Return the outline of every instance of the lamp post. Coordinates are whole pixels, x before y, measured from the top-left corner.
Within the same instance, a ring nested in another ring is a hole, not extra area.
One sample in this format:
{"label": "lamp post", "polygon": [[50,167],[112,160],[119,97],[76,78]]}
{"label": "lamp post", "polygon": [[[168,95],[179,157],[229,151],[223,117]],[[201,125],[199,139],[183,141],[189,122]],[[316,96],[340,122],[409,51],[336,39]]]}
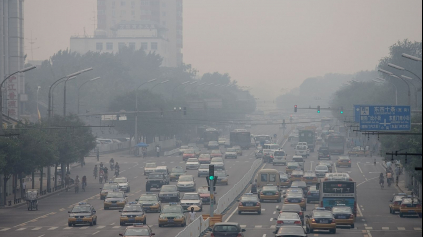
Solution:
{"label": "lamp post", "polygon": [[36,109],[37,107],[37,115],[40,123],[41,118],[39,110],[39,104],[38,106],[39,96],[39,91],[41,87],[42,86],[38,86],[37,89],[37,93],[36,98],[37,104]]}
{"label": "lamp post", "polygon": [[[135,124],[134,137],[135,145],[139,144],[138,143],[138,90],[144,85],[148,83],[150,83],[155,81],[158,79],[152,79],[148,81],[143,83],[139,86],[138,87],[135,92],[135,112],[136,110],[135,117]],[[137,156],[139,151],[137,148],[135,156],[136,155]]]}
{"label": "lamp post", "polygon": [[409,83],[404,79],[398,76],[393,73],[383,69],[378,69],[378,71],[388,75],[392,77],[400,79],[406,83],[408,88],[408,105],[412,106],[411,105],[411,91]]}
{"label": "lamp post", "polygon": [[418,90],[417,87],[413,82],[412,83],[413,78],[403,75],[401,75],[401,78],[409,81],[413,86],[415,90],[415,104],[417,108],[418,102],[417,92],[421,90],[421,86]]}
{"label": "lamp post", "polygon": [[[398,89],[396,85],[394,84],[396,83],[392,83],[393,87],[394,85],[395,91],[395,105],[398,105]],[[385,79],[378,77],[377,80],[373,80],[373,81],[378,82],[387,82]]]}
{"label": "lamp post", "polygon": [[170,81],[171,80],[167,80],[160,82],[156,84],[150,88],[151,92],[156,86],[163,84],[164,84]]}
{"label": "lamp post", "polygon": [[172,99],[174,99],[174,95],[175,89],[179,87],[180,86],[186,85],[186,84],[190,83],[190,81],[186,81],[186,82],[181,83],[177,85],[177,86],[173,88],[172,93]]}
{"label": "lamp post", "polygon": [[88,83],[88,82],[92,82],[97,80],[100,79],[101,79],[101,77],[97,77],[92,79],[91,79],[85,82],[78,87],[77,96],[78,94],[77,98],[78,96],[77,101],[77,114],[79,114],[80,110],[80,91],[81,87]]}
{"label": "lamp post", "polygon": [[93,70],[91,69],[93,68],[88,68],[83,70],[82,70],[68,75],[57,80],[53,83],[50,85],[48,97],[48,117],[50,118],[52,115],[52,107],[53,103],[52,98],[52,92],[53,86],[54,86],[58,83],[65,79],[67,79],[73,77],[74,77],[85,72]]}
{"label": "lamp post", "polygon": [[[63,82],[67,81],[66,80],[62,80],[60,81],[55,85],[52,87],[51,104],[51,112],[53,116],[54,114],[54,92],[55,88]],[[68,80],[72,80],[76,78],[76,76],[75,76],[68,78]]]}
{"label": "lamp post", "polygon": [[423,58],[419,58],[405,53],[404,53],[403,52],[402,57],[415,61],[419,61],[418,62],[420,61],[421,63],[422,59]]}
{"label": "lamp post", "polygon": [[36,66],[30,66],[32,67],[25,68],[21,70],[15,72],[6,77],[0,84],[0,135],[3,135],[3,98],[2,89],[5,82],[11,77],[16,74],[20,73],[24,73],[28,71],[36,68]]}
{"label": "lamp post", "polygon": [[[422,82],[422,79],[414,73],[411,71],[403,67],[390,63],[388,63],[388,67],[389,66],[398,70],[404,71],[408,72],[412,74]],[[412,78],[411,79],[412,81]]]}

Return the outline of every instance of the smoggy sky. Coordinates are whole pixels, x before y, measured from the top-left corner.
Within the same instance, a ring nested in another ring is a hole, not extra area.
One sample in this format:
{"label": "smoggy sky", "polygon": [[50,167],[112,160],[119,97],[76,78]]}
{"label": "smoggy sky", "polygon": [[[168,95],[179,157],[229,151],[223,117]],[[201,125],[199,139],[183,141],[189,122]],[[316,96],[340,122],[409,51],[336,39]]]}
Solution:
{"label": "smoggy sky", "polygon": [[[184,62],[192,65],[202,73],[218,71],[229,74],[242,85],[257,88],[252,90],[267,89],[272,96],[278,95],[282,88],[293,88],[309,77],[321,76],[327,73],[352,73],[362,70],[373,70],[381,57],[388,55],[390,46],[399,40],[408,39],[414,41],[422,41],[422,0],[304,0],[300,1],[292,0],[184,0]],[[31,33],[33,39],[33,59],[46,59],[59,50],[69,48],[70,36],[84,34],[84,29],[89,36],[93,34],[96,12],[96,0],[25,0],[25,34],[28,59],[32,58],[30,49]]]}

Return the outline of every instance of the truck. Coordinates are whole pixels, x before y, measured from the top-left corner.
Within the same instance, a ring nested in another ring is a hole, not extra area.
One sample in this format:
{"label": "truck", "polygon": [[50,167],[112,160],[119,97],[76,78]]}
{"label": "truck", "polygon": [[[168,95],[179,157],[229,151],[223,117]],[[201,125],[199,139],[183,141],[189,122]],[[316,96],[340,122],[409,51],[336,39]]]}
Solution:
{"label": "truck", "polygon": [[299,131],[299,142],[307,142],[308,150],[309,148],[310,152],[314,152],[315,148],[316,139],[315,136],[316,127],[314,126],[308,126]]}
{"label": "truck", "polygon": [[331,155],[343,155],[344,153],[345,141],[345,137],[339,134],[333,133],[332,133],[328,135],[327,142],[328,147]]}
{"label": "truck", "polygon": [[244,129],[236,129],[231,132],[230,133],[230,145],[233,146],[239,146],[243,149],[249,149],[251,145],[251,133]]}

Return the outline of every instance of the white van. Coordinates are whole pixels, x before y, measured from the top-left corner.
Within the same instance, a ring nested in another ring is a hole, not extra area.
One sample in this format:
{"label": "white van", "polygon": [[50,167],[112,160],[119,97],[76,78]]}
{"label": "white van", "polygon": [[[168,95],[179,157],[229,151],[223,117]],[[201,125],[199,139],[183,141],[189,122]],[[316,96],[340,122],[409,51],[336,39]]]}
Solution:
{"label": "white van", "polygon": [[297,145],[295,149],[295,155],[297,156],[301,156],[307,158],[309,153],[308,146],[302,145]]}

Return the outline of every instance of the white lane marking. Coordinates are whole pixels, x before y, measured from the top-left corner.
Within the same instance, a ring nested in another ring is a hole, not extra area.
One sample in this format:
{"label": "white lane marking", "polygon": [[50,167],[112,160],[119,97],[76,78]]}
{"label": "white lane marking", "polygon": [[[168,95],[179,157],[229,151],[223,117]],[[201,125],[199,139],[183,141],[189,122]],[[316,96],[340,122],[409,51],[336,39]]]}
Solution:
{"label": "white lane marking", "polygon": [[228,217],[224,222],[228,222],[233,215],[238,211],[238,208],[235,208],[235,209]]}
{"label": "white lane marking", "polygon": [[382,230],[389,230],[391,228],[387,227],[382,227]]}
{"label": "white lane marking", "polygon": [[360,162],[357,162],[357,165],[361,173],[363,174],[363,172],[360,166],[359,165]]}
{"label": "white lane marking", "polygon": [[99,226],[95,229],[101,229],[107,227],[105,226]]}
{"label": "white lane marking", "polygon": [[370,231],[371,230],[367,230],[367,235],[370,237],[372,237],[372,235]]}
{"label": "white lane marking", "polygon": [[377,179],[375,178],[379,178],[379,176],[373,178],[366,180],[368,181],[364,181],[361,183],[356,185],[358,186],[356,187],[360,186],[360,185],[372,180]]}
{"label": "white lane marking", "polygon": [[262,225],[256,225],[255,228],[260,229],[262,228]]}
{"label": "white lane marking", "polygon": [[115,229],[120,228],[120,226],[114,226],[111,228]]}
{"label": "white lane marking", "polygon": [[262,237],[266,237],[268,235],[264,234],[263,235]]}
{"label": "white lane marking", "polygon": [[31,230],[39,230],[43,227],[36,227]]}
{"label": "white lane marking", "polygon": [[274,211],[273,214],[274,216],[276,213],[276,211]]}
{"label": "white lane marking", "polygon": [[5,229],[1,229],[0,231],[6,231],[12,229],[10,228],[3,228]]}
{"label": "white lane marking", "polygon": [[272,226],[269,228],[274,229],[276,228],[276,225],[270,225]]}
{"label": "white lane marking", "polygon": [[47,230],[54,230],[58,228],[59,227],[52,227]]}
{"label": "white lane marking", "polygon": [[421,229],[423,228],[415,227],[414,230],[419,231],[423,230]]}
{"label": "white lane marking", "polygon": [[63,229],[67,230],[72,229],[72,227],[66,227]]}
{"label": "white lane marking", "polygon": [[373,227],[365,227],[366,230],[373,230]]}
{"label": "white lane marking", "polygon": [[46,236],[44,234],[37,237],[41,237]]}
{"label": "white lane marking", "polygon": [[78,228],[81,229],[87,229],[88,227],[89,226],[85,226],[85,227]]}
{"label": "white lane marking", "polygon": [[93,235],[94,235],[100,232],[101,231],[97,231],[92,234]]}
{"label": "white lane marking", "polygon": [[274,221],[273,220],[273,218],[270,218],[270,222]]}
{"label": "white lane marking", "polygon": [[364,224],[365,227],[367,227],[367,224]]}
{"label": "white lane marking", "polygon": [[405,230],[405,227],[399,227],[396,229],[401,230]]}
{"label": "white lane marking", "polygon": [[25,228],[20,228],[15,231],[21,231],[27,229]]}
{"label": "white lane marking", "polygon": [[134,179],[138,178],[138,176],[135,176]]}
{"label": "white lane marking", "polygon": [[241,228],[246,228],[246,225],[240,225]]}

